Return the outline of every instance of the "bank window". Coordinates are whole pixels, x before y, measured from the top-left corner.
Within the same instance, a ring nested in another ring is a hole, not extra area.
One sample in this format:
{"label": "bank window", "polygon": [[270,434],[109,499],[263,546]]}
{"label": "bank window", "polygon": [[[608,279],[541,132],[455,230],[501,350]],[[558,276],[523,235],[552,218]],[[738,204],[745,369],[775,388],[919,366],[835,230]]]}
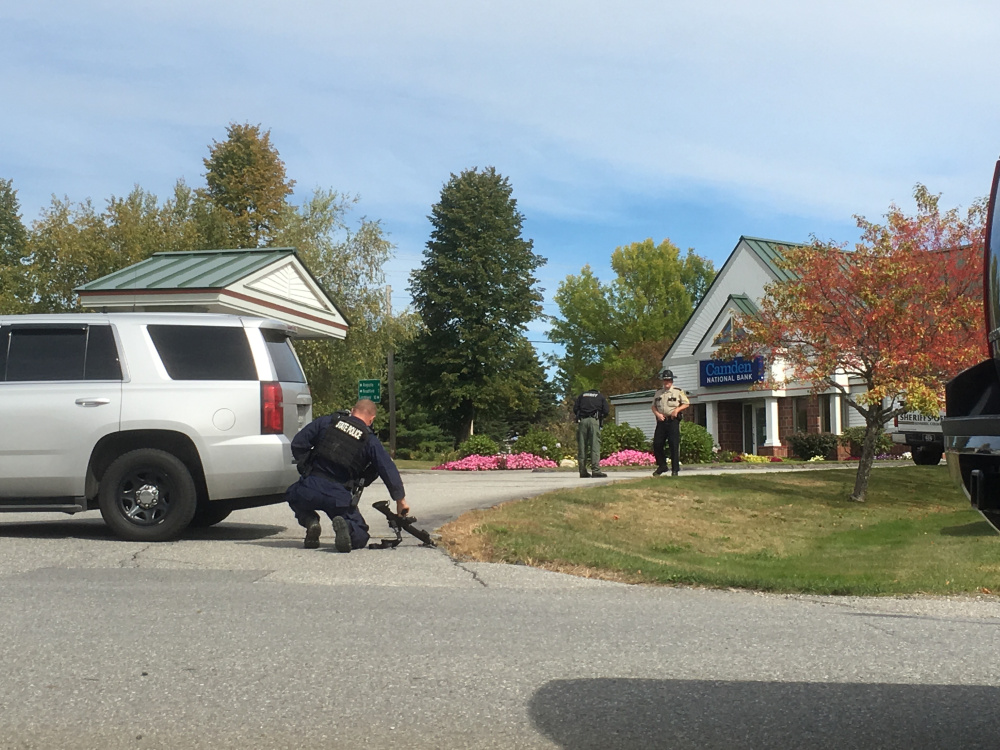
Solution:
{"label": "bank window", "polygon": [[805,433],[809,432],[808,411],[808,397],[795,397],[793,400],[793,423],[795,432]]}
{"label": "bank window", "polygon": [[714,342],[716,345],[720,345],[730,343],[732,339],[733,325],[733,319],[731,316],[715,338]]}
{"label": "bank window", "polygon": [[832,432],[832,416],[831,411],[833,398],[832,394],[821,394],[819,398],[821,432],[826,433]]}

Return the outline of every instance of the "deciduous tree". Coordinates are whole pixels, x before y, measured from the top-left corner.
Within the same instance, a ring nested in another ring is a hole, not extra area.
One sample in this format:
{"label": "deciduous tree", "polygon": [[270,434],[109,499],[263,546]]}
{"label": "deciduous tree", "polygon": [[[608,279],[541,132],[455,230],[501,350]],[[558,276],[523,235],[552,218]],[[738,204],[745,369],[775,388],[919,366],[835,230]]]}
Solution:
{"label": "deciduous tree", "polygon": [[[362,217],[354,222],[350,216],[358,201],[357,197],[326,190],[317,190],[301,206],[285,215],[283,228],[276,234],[275,243],[297,248],[303,260],[350,321],[350,328],[345,341],[306,341],[295,345],[314,391],[314,411],[318,414],[352,406],[357,397],[357,380],[386,377],[387,353],[415,335],[417,321],[412,312],[405,310],[395,315],[391,314],[385,295],[384,265],[392,258],[394,248],[379,222]],[[384,419],[384,412],[379,412],[379,426]]]}
{"label": "deciduous tree", "polygon": [[610,264],[617,277],[610,283],[604,285],[594,275],[589,265],[584,267],[579,276],[570,275],[560,285],[555,296],[562,317],[553,319],[548,338],[565,347],[565,355],[559,360],[560,380],[568,395],[597,386],[611,393],[623,383],[644,384],[655,377],[658,364],[651,364],[647,373],[638,372],[648,358],[650,346],[659,349],[659,359],[687,320],[716,275],[712,263],[689,250],[683,258],[674,243],[667,239],[656,245],[651,238],[614,249]]}
{"label": "deciduous tree", "polygon": [[[981,291],[984,214],[984,202],[976,201],[963,218],[956,208],[942,213],[937,196],[918,184],[914,190],[917,212],[911,217],[892,204],[882,225],[856,216],[863,238],[849,251],[845,245],[815,241],[809,245],[787,248],[780,263],[795,275],[792,279],[769,284],[756,316],[736,319],[739,335],[719,348],[718,357],[764,355],[786,367],[779,375],[772,366],[767,388],[791,380],[812,383],[817,390],[836,389],[865,420],[866,432],[852,500],[864,501],[878,437],[891,418],[910,409],[936,416],[943,401],[944,381],[986,357]],[[863,382],[866,392],[852,393],[839,375]]]}
{"label": "deciduous tree", "polygon": [[271,245],[273,237],[280,230],[287,207],[287,198],[292,192],[294,181],[286,179],[285,166],[271,140],[269,130],[262,131],[260,125],[231,123],[227,129],[227,139],[221,143],[213,141],[208,158],[204,159],[207,188],[202,192],[213,208],[212,217],[218,221],[225,236],[222,247],[262,247]]}

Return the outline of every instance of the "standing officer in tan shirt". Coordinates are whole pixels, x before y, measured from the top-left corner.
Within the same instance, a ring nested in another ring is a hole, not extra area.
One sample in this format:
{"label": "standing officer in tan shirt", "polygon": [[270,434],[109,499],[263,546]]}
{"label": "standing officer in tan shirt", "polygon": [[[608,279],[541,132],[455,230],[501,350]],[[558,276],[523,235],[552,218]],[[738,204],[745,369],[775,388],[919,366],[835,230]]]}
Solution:
{"label": "standing officer in tan shirt", "polygon": [[690,404],[688,397],[682,390],[673,386],[673,373],[669,370],[662,370],[661,377],[664,386],[657,390],[654,396],[651,408],[657,421],[653,441],[653,452],[658,466],[652,476],[659,476],[665,473],[667,469],[664,447],[665,443],[669,443],[671,463],[671,476],[679,475],[680,415]]}

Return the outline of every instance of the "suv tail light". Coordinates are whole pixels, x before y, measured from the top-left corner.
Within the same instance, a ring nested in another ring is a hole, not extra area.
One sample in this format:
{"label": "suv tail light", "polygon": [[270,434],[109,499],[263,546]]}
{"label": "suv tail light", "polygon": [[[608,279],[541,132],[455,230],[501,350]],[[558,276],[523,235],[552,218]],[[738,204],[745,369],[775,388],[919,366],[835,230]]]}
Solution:
{"label": "suv tail light", "polygon": [[284,430],[284,422],[283,397],[281,385],[277,382],[261,382],[261,434],[282,434]]}

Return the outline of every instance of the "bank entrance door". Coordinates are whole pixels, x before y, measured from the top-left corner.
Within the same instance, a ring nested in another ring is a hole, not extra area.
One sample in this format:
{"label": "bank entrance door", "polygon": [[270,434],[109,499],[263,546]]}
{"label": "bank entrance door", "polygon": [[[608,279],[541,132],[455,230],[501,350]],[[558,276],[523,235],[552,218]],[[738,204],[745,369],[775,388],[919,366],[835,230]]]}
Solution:
{"label": "bank entrance door", "polygon": [[766,409],[764,405],[757,405],[753,403],[743,403],[743,453],[756,454],[757,448],[766,442]]}

